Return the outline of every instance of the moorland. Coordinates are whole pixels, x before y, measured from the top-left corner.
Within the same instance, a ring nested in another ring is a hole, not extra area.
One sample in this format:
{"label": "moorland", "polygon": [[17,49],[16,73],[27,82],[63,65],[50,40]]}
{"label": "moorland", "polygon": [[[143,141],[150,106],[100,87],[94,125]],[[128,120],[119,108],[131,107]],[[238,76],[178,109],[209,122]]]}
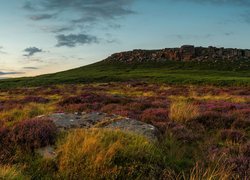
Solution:
{"label": "moorland", "polygon": [[[0,80],[0,177],[4,179],[80,179],[84,177],[84,179],[247,179],[250,175],[250,83],[249,61],[242,61],[228,62],[223,61],[195,62],[183,62],[169,61],[155,63],[151,62],[130,64],[122,63],[101,62],[68,71],[34,77]],[[65,131],[58,130],[53,122],[45,116],[54,113],[83,113],[96,112],[110,114],[131,118],[154,126],[159,130],[158,141],[153,141],[141,135],[125,131],[99,128],[81,129],[73,129]],[[36,150],[48,146],[53,147],[57,155],[53,158],[45,158]]]}

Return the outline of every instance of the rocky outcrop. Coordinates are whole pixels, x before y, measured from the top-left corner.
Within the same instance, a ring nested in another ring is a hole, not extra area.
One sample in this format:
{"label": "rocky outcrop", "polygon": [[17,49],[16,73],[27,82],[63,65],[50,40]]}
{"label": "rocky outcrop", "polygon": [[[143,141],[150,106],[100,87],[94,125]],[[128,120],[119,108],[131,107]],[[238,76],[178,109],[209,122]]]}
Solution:
{"label": "rocky outcrop", "polygon": [[117,53],[112,55],[103,61],[110,62],[122,62],[126,63],[141,62],[145,62],[152,61],[157,62],[169,60],[180,61],[198,61],[221,60],[231,60],[231,61],[247,59],[250,60],[250,50],[244,49],[222,48],[218,48],[210,46],[208,48],[202,47],[195,47],[192,45],[185,45],[179,48],[169,48],[158,50],[136,50],[125,52]]}

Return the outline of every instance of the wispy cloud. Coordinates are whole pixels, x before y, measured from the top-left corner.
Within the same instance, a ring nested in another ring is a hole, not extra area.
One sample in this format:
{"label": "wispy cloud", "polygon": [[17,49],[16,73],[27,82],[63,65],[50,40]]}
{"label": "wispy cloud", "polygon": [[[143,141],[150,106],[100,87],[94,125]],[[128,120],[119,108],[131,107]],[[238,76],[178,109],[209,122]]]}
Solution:
{"label": "wispy cloud", "polygon": [[[78,45],[95,43],[99,43],[97,36],[91,36],[86,34],[85,29],[87,27],[91,29],[99,25],[104,25],[110,28],[116,28],[121,26],[117,22],[117,20],[128,15],[136,13],[132,10],[131,5],[137,0],[31,0],[27,0],[23,7],[31,13],[30,18],[31,20],[36,21],[45,20],[45,19],[54,21],[52,26],[50,22],[45,30],[55,34],[56,38],[58,42],[56,46],[60,47],[61,46],[74,47]],[[69,32],[71,35],[61,34],[64,32]],[[63,21],[64,25],[60,25]]]}
{"label": "wispy cloud", "polygon": [[57,16],[54,14],[38,14],[36,15],[31,15],[29,18],[32,20],[36,21],[50,19],[54,18]]}
{"label": "wispy cloud", "polygon": [[97,37],[90,35],[84,34],[80,34],[74,35],[76,34],[65,35],[61,34],[63,35],[59,35],[56,37],[58,42],[56,46],[59,47],[64,46],[71,47],[75,47],[77,45],[91,44],[95,43],[99,43],[99,39]]}
{"label": "wispy cloud", "polygon": [[40,68],[36,67],[23,67],[23,69],[30,70],[36,70]]}
{"label": "wispy cloud", "polygon": [[24,53],[25,52],[28,54],[24,54],[24,56],[30,57],[37,53],[43,52],[43,50],[36,47],[31,47],[24,49]]}
{"label": "wispy cloud", "polygon": [[9,75],[13,75],[24,74],[24,72],[6,72],[0,71],[0,76]]}
{"label": "wispy cloud", "polygon": [[3,48],[3,46],[0,46],[0,54],[8,54],[6,52],[2,50]]}
{"label": "wispy cloud", "polygon": [[[220,5],[229,5],[244,6],[250,6],[250,1],[248,0],[174,0],[174,3],[175,2],[187,2],[194,3],[205,4]],[[170,0],[172,1],[173,1],[173,0]]]}

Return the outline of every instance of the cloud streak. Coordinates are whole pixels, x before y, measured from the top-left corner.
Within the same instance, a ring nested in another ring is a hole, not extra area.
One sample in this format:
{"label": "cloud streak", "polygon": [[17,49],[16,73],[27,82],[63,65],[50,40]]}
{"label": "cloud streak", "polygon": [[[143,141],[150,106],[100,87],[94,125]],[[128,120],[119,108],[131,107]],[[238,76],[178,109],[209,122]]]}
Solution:
{"label": "cloud streak", "polygon": [[[74,47],[78,45],[88,44],[99,43],[98,37],[85,34],[86,28],[92,29],[99,25],[103,25],[107,27],[112,28],[119,26],[119,24],[117,24],[117,20],[124,17],[135,13],[130,6],[137,0],[31,0],[27,0],[25,4],[24,3],[24,8],[32,14],[28,17],[33,21],[50,20],[53,22],[53,25],[48,25],[45,30],[55,34],[57,41],[57,47],[65,46],[70,47]],[[70,33],[69,35],[65,35],[64,32]]]}
{"label": "cloud streak", "polygon": [[91,35],[85,34],[80,34],[74,35],[76,34],[65,35],[61,34],[56,37],[58,42],[56,46],[59,47],[65,46],[70,47],[75,47],[76,45],[93,44],[99,43],[99,39],[96,37]]}
{"label": "cloud streak", "polygon": [[23,67],[23,69],[30,70],[36,70],[40,68],[36,67]]}
{"label": "cloud streak", "polygon": [[248,0],[174,0],[174,2],[189,2],[203,4],[221,5],[230,5],[245,6],[249,6],[250,8],[250,1]]}
{"label": "cloud streak", "polygon": [[37,53],[43,52],[43,50],[36,47],[31,47],[24,49],[24,52],[28,53],[23,56],[25,56],[30,57],[36,54]]}
{"label": "cloud streak", "polygon": [[9,75],[13,75],[24,74],[24,72],[6,72],[0,71],[0,76]]}
{"label": "cloud streak", "polygon": [[3,47],[1,45],[0,48],[0,54],[8,54],[6,52],[2,51]]}
{"label": "cloud streak", "polygon": [[38,15],[33,15],[29,17],[31,20],[37,21],[49,19],[55,18],[56,15],[54,14],[36,14]]}

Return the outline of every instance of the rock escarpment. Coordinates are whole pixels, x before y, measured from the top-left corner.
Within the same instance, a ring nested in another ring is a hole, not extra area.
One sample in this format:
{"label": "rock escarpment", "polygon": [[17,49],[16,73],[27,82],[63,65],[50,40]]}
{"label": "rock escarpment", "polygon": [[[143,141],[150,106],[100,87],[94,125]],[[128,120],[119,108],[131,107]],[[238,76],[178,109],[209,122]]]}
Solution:
{"label": "rock escarpment", "polygon": [[179,48],[169,48],[158,50],[139,50],[141,49],[136,50],[118,53],[112,55],[103,61],[108,62],[121,62],[125,63],[142,62],[151,62],[149,61],[157,62],[169,60],[180,61],[199,61],[222,60],[226,60],[230,61],[241,60],[250,60],[250,50],[246,49],[223,48],[219,48],[213,47],[211,46],[207,48],[203,47],[196,47],[192,45],[185,45]]}

